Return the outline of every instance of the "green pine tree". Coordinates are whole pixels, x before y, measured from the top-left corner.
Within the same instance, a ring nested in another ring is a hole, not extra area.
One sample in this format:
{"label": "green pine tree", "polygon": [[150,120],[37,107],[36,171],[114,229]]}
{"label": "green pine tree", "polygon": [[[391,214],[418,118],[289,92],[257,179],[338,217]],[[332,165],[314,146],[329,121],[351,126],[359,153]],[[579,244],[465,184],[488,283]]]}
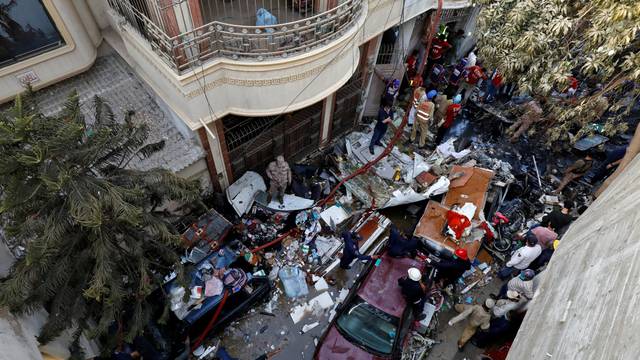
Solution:
{"label": "green pine tree", "polygon": [[16,261],[9,276],[0,282],[0,304],[17,313],[28,312],[41,306],[46,307],[50,315],[38,338],[41,343],[49,342],[66,329],[74,328],[73,334],[78,337],[82,329],[92,336],[105,336],[109,325],[126,323],[123,339],[130,340],[142,332],[151,315],[147,297],[157,286],[162,277],[174,268],[180,272],[178,250],[180,238],[167,220],[161,207],[170,202],[181,204],[199,203],[198,184],[181,178],[164,169],[141,171],[132,169],[127,166],[134,157],[147,157],[162,148],[163,142],[147,144],[148,127],[134,121],[130,112],[119,122],[106,103],[96,97],[93,103],[93,116],[86,118],[82,115],[77,94],[72,94],[58,116],[43,116],[31,102],[31,95],[17,97],[12,110],[0,116],[0,211],[3,227],[9,237],[22,243],[26,249],[23,256]]}

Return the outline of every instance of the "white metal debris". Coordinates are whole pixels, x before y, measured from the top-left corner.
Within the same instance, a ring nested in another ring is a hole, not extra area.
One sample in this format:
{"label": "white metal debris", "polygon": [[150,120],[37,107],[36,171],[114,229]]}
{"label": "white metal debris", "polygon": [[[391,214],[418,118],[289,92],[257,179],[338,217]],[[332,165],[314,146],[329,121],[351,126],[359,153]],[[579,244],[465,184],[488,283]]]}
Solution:
{"label": "white metal debris", "polygon": [[266,186],[262,176],[255,172],[251,171],[247,171],[243,176],[226,189],[227,198],[230,203],[238,215],[241,216],[247,212],[253,204],[256,194],[260,191],[266,191]]}

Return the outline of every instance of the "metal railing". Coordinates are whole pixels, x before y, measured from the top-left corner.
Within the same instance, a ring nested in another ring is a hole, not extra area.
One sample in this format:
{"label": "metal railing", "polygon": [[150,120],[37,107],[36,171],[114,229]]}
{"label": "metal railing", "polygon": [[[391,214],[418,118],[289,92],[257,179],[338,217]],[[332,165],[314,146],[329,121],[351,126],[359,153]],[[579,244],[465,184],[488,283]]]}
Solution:
{"label": "metal railing", "polygon": [[148,41],[152,48],[162,59],[179,73],[197,66],[210,59],[221,57],[237,59],[261,61],[266,59],[283,58],[299,53],[306,52],[323,45],[340,36],[358,20],[362,12],[364,0],[343,0],[334,8],[300,20],[280,24],[257,26],[237,25],[214,21],[196,26],[204,20],[201,12],[195,12],[191,5],[192,0],[108,0],[111,8],[124,18],[129,25]]}

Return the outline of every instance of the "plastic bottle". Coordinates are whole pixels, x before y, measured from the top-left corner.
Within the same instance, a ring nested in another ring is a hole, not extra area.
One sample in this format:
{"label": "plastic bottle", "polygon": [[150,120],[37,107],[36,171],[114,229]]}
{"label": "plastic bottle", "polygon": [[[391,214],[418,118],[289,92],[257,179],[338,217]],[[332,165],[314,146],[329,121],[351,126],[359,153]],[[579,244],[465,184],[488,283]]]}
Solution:
{"label": "plastic bottle", "polygon": [[305,280],[305,273],[296,267],[284,266],[278,273],[283,285],[285,293],[287,296],[292,298],[307,295],[309,290]]}

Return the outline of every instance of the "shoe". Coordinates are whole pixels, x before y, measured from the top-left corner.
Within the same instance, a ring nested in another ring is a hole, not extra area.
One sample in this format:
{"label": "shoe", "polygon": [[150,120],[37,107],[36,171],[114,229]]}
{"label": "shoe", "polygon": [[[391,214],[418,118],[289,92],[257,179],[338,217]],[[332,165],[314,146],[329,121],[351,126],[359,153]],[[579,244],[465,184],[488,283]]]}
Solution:
{"label": "shoe", "polygon": [[370,148],[369,151],[371,155],[374,155],[375,154],[373,149]]}
{"label": "shoe", "polygon": [[492,293],[488,295],[490,296],[489,297],[494,300],[497,300],[498,298],[498,296]]}

